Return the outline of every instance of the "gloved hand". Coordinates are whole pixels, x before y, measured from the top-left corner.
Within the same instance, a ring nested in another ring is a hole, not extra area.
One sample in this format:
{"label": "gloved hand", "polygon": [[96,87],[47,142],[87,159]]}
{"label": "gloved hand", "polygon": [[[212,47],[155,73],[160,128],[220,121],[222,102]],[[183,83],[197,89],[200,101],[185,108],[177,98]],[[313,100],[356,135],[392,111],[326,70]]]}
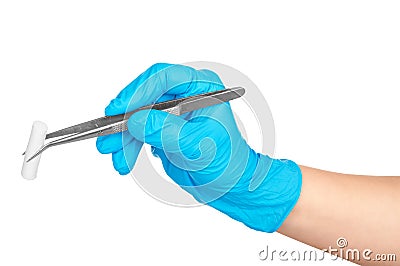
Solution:
{"label": "gloved hand", "polygon": [[[254,229],[267,232],[274,232],[279,228],[298,200],[301,187],[301,171],[295,163],[289,160],[279,160],[254,152],[242,137],[235,122],[229,103],[223,103],[194,111],[181,116],[177,116],[156,110],[140,111],[131,116],[128,122],[127,132],[97,138],[97,149],[102,153],[112,153],[114,168],[122,175],[130,172],[134,165],[143,142],[152,145],[153,154],[160,158],[166,172],[174,181],[191,194],[196,200],[207,204]],[[183,65],[155,64],[143,73],[118,94],[105,109],[106,115],[114,115],[128,112],[148,104],[223,89],[224,87],[220,79],[214,72],[207,70],[197,70]]]}

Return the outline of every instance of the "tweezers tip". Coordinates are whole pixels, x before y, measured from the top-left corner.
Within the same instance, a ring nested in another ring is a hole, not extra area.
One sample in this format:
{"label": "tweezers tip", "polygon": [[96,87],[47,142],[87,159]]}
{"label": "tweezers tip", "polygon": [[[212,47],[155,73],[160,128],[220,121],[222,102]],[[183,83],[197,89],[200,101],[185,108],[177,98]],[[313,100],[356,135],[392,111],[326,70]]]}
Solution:
{"label": "tweezers tip", "polygon": [[36,156],[40,153],[38,153],[32,156],[27,160],[26,159],[26,163],[28,163],[36,157],[38,157]]}
{"label": "tweezers tip", "polygon": [[26,160],[26,163],[30,162],[32,160],[44,151],[45,147],[46,146],[42,146],[42,148],[41,148],[37,151],[29,158]]}

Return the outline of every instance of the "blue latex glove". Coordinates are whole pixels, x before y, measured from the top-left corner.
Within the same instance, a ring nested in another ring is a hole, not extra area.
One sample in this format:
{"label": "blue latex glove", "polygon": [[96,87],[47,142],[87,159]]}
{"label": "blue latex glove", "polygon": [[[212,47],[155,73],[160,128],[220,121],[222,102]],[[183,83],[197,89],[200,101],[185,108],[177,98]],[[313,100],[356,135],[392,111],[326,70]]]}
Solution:
{"label": "blue latex glove", "polygon": [[[155,110],[140,111],[129,118],[127,132],[101,137],[97,141],[97,148],[102,153],[112,153],[114,168],[121,174],[128,174],[134,165],[143,142],[153,145],[152,153],[161,159],[166,173],[180,186],[194,196],[199,202],[203,202],[254,229],[266,232],[274,232],[279,228],[298,200],[301,187],[301,171],[295,163],[289,160],[279,160],[254,152],[242,137],[235,122],[229,103],[223,103],[195,111],[181,116],[177,116]],[[224,87],[220,79],[214,72],[207,70],[197,70],[183,65],[155,64],[143,73],[118,94],[105,109],[106,116],[124,113],[148,104],[223,89]]]}

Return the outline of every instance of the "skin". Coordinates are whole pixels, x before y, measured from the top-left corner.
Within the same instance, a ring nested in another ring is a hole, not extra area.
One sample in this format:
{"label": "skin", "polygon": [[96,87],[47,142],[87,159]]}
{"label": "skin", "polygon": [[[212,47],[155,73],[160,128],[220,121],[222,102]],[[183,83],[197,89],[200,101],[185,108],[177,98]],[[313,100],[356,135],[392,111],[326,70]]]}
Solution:
{"label": "skin", "polygon": [[373,253],[367,254],[372,260],[364,259],[361,252],[360,260],[355,259],[343,252],[342,257],[361,265],[396,265],[396,262],[378,261],[373,260],[376,254],[396,254],[397,264],[400,259],[399,245],[400,237],[400,177],[387,177],[352,175],[329,172],[308,167],[301,166],[303,177],[303,185],[299,201],[278,231],[284,235],[320,249],[326,249],[330,246],[337,249],[337,238],[344,237],[349,245],[343,249],[357,249],[362,251],[369,248]]}

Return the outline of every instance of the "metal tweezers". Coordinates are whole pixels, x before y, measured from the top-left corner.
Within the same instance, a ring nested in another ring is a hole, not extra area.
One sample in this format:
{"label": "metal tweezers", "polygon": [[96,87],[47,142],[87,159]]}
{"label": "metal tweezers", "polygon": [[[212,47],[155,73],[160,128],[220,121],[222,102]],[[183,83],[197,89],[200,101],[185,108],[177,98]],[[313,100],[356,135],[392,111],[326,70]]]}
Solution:
{"label": "metal tweezers", "polygon": [[213,92],[196,95],[184,98],[176,99],[167,101],[144,106],[127,113],[113,116],[107,116],[88,121],[47,134],[45,138],[46,140],[56,138],[58,138],[45,144],[26,161],[29,162],[48,148],[59,145],[107,135],[113,134],[127,130],[127,122],[130,116],[135,113],[142,110],[152,109],[161,110],[178,116],[192,111],[229,101],[240,97],[245,94],[245,89],[241,87],[234,87]]}

